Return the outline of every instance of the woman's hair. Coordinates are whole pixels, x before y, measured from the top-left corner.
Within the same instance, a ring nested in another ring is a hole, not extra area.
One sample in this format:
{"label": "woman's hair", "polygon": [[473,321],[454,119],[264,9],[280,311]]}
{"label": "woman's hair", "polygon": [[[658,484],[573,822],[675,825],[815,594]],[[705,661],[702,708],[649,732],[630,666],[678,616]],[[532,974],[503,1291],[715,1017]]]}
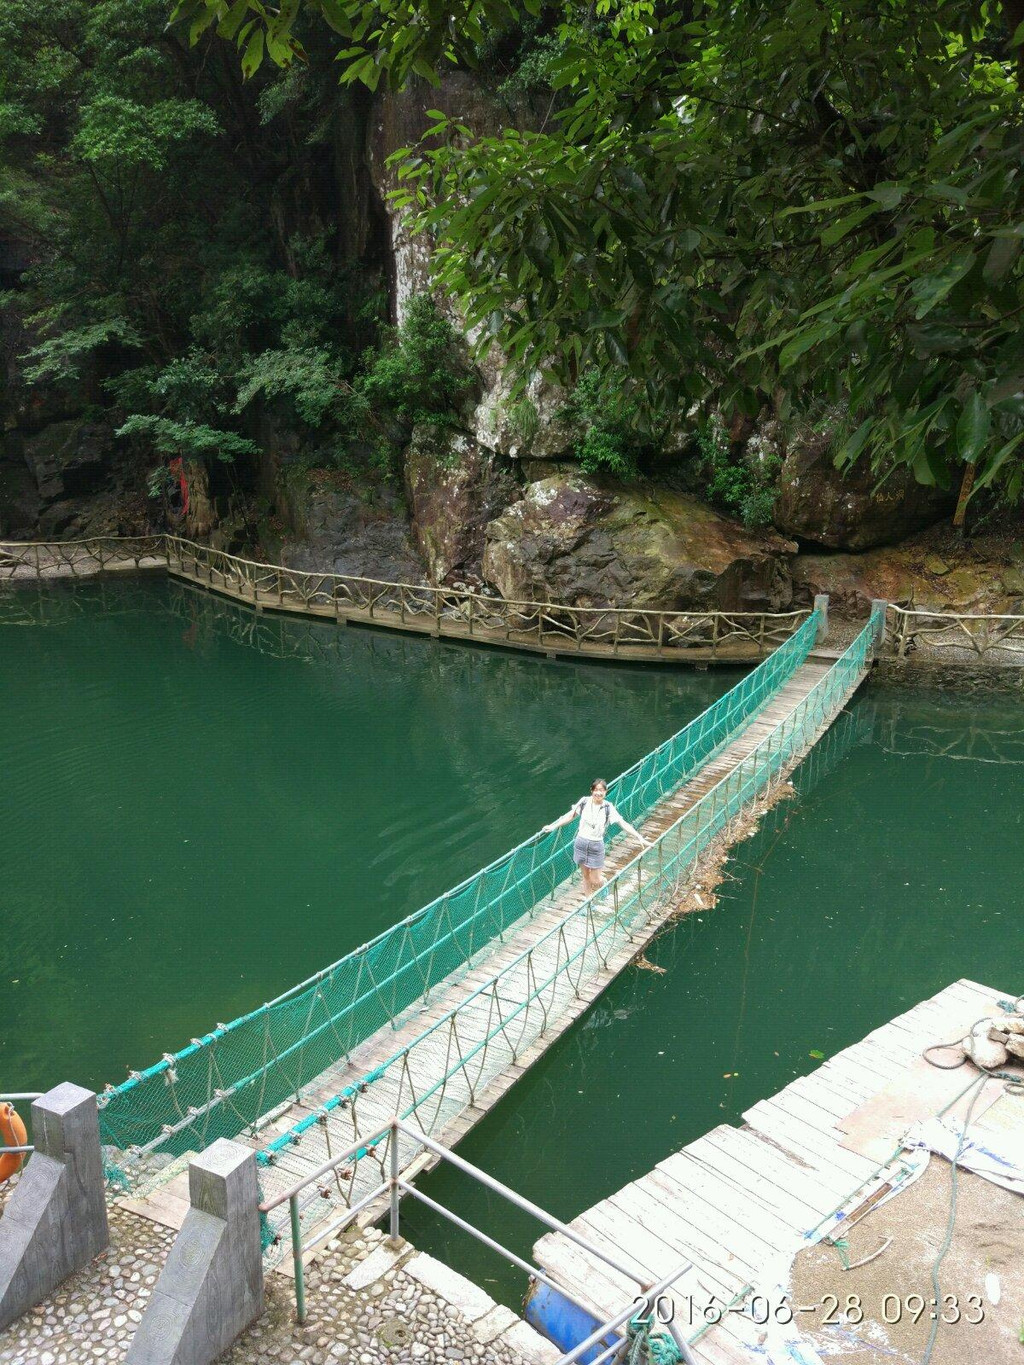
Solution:
{"label": "woman's hair", "polygon": [[607,790],[607,782],[603,779],[598,778],[593,781],[590,789],[592,794],[599,786],[606,788],[604,789]]}

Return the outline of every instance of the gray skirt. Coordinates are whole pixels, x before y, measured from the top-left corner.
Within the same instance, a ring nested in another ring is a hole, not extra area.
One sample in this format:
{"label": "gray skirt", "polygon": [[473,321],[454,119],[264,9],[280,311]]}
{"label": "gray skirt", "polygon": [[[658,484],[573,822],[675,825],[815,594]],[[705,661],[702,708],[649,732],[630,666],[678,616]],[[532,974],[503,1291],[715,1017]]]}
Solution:
{"label": "gray skirt", "polygon": [[587,869],[598,870],[603,869],[605,861],[605,848],[603,840],[591,840],[578,836],[574,840],[573,857],[576,864]]}

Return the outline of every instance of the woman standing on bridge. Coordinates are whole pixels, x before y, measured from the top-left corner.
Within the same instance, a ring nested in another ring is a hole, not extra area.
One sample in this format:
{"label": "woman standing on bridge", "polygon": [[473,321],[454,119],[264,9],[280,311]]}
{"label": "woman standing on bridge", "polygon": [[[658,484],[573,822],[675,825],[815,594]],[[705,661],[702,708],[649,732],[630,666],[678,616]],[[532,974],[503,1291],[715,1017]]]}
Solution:
{"label": "woman standing on bridge", "polygon": [[573,847],[573,858],[581,870],[584,889],[588,895],[595,893],[604,884],[605,840],[609,826],[613,824],[619,825],[645,848],[652,846],[618,811],[612,802],[607,799],[607,784],[600,778],[592,783],[590,796],[581,798],[559,819],[543,827],[543,833],[551,832],[578,817],[579,823]]}

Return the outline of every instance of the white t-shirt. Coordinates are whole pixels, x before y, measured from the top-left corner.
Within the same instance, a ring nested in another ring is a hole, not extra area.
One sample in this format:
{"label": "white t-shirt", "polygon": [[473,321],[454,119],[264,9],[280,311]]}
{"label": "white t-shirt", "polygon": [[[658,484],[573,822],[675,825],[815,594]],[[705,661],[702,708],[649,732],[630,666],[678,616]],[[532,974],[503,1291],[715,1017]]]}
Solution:
{"label": "white t-shirt", "polygon": [[579,816],[578,836],[584,839],[603,841],[610,824],[621,824],[621,817],[612,802],[607,799],[599,805],[595,804],[589,795],[578,801],[573,808],[573,813]]}

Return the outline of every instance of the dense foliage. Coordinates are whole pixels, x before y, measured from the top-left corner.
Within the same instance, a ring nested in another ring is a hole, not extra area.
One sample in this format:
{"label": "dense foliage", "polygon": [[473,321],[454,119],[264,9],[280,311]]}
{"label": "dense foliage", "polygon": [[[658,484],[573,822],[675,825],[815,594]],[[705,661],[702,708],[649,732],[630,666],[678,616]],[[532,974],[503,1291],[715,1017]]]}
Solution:
{"label": "dense foliage", "polygon": [[[332,42],[311,43],[302,70],[284,74],[271,67],[248,82],[222,43],[191,49],[186,34],[169,28],[165,0],[54,0],[46,5],[10,0],[0,11],[0,225],[29,264],[3,302],[24,330],[14,330],[22,378],[32,393],[51,395],[56,413],[86,396],[91,416],[105,418],[144,469],[174,455],[204,461],[223,486],[253,487],[254,457],[273,422],[317,450],[320,462],[350,461],[356,444],[367,461],[388,460],[413,421],[449,415],[466,388],[452,331],[425,299],[412,310],[401,336],[387,325],[386,230],[362,166],[369,95],[337,88]],[[150,490],[162,491],[168,480],[152,476]],[[354,165],[347,181],[338,169]]]}
{"label": "dense foliage", "polygon": [[546,365],[571,380],[588,368],[623,371],[652,410],[683,401],[753,415],[769,400],[783,417],[827,398],[850,412],[839,461],[869,452],[880,469],[902,461],[925,483],[995,488],[1012,500],[1024,492],[1024,335],[1017,324],[1024,305],[1021,81],[1024,7],[1019,0],[751,0],[740,5],[721,0],[599,0],[595,5],[423,0],[316,0],[301,11],[296,0],[272,9],[259,0],[181,0],[176,11],[195,37],[213,26],[240,47],[245,69],[304,60],[319,17],[336,33],[343,81],[369,85],[436,76],[451,60],[470,65],[504,33],[536,33],[528,75],[552,91],[551,116],[535,129],[476,138],[439,113],[421,144],[401,157],[406,192],[396,200],[439,237],[438,275],[474,324],[497,337],[525,370]]}

